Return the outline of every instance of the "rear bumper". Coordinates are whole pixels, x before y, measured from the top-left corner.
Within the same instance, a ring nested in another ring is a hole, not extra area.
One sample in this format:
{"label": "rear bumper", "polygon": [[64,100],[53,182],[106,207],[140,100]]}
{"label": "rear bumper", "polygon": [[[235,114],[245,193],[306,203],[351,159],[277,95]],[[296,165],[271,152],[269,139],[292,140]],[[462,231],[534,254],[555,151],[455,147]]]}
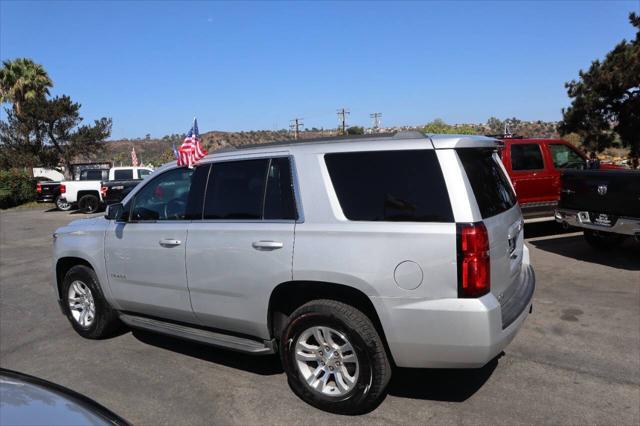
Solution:
{"label": "rear bumper", "polygon": [[57,196],[53,194],[48,194],[44,195],[38,195],[36,201],[40,203],[47,203],[54,202]]}
{"label": "rear bumper", "polygon": [[577,227],[600,231],[633,236],[640,234],[640,218],[623,217],[619,217],[614,225],[610,227],[595,224],[591,222],[588,212],[584,212],[568,209],[557,209],[555,212],[555,218],[557,222]]}
{"label": "rear bumper", "polygon": [[535,284],[535,277],[532,267],[527,263],[523,265],[519,287],[510,299],[501,303],[491,294],[475,299],[448,299],[412,301],[407,299],[375,298],[374,303],[381,305],[387,316],[383,324],[388,344],[395,362],[399,367],[422,368],[477,368],[483,366],[497,356],[513,339],[523,324],[531,308]]}

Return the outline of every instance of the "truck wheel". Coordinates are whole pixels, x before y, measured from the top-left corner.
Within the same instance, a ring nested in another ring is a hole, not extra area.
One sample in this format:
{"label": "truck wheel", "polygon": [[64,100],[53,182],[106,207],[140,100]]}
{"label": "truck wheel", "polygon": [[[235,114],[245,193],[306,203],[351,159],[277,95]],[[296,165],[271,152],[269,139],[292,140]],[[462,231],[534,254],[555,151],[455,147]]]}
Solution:
{"label": "truck wheel", "polygon": [[620,244],[624,237],[620,235],[608,232],[594,230],[584,229],[584,237],[588,244],[595,248],[600,249],[605,249],[614,247]]}
{"label": "truck wheel", "polygon": [[78,203],[79,208],[82,212],[90,214],[90,213],[94,213],[99,210],[100,205],[100,201],[97,196],[88,194],[81,197]]}
{"label": "truck wheel", "polygon": [[391,367],[382,341],[370,319],[360,311],[346,304],[330,300],[316,300],[305,304],[293,312],[281,336],[281,359],[291,388],[301,399],[318,408],[330,412],[344,414],[357,414],[367,412],[375,408],[384,396],[385,389],[391,377]]}
{"label": "truck wheel", "polygon": [[117,314],[109,305],[102,295],[95,272],[89,267],[82,265],[78,265],[71,268],[64,277],[61,295],[63,310],[68,319],[77,333],[86,338],[93,339],[100,339],[110,336],[122,326]]}
{"label": "truck wheel", "polygon": [[71,210],[72,206],[72,204],[62,200],[63,199],[60,196],[56,197],[55,202],[57,208],[62,211],[67,211]]}

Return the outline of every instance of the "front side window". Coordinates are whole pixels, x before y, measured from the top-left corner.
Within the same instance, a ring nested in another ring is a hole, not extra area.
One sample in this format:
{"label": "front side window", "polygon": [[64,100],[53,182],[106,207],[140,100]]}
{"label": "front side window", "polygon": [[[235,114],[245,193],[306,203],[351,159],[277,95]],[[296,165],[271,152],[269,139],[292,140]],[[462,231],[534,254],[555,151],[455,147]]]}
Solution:
{"label": "front side window", "polygon": [[433,150],[403,150],[401,151],[380,151],[325,154],[325,160],[331,180],[343,212],[346,218],[353,221],[378,221],[453,222],[453,216],[446,186],[438,160]]}
{"label": "front side window", "polygon": [[171,220],[183,220],[187,218],[187,207],[194,169],[184,168],[178,168],[166,172],[147,183],[134,198],[130,216],[132,221],[141,221],[150,220],[154,221]]}
{"label": "front side window", "polygon": [[115,170],[114,173],[114,180],[132,180],[133,178],[133,170],[129,169],[124,169],[120,170]]}
{"label": "front side window", "polygon": [[544,169],[544,165],[541,151],[538,144],[513,144],[511,147],[511,158],[512,170],[516,171],[535,170],[539,170]]}
{"label": "front side window", "polygon": [[566,145],[562,144],[549,144],[549,146],[553,162],[555,168],[560,169],[570,168],[573,169],[585,169],[586,163],[582,156],[573,149]]}

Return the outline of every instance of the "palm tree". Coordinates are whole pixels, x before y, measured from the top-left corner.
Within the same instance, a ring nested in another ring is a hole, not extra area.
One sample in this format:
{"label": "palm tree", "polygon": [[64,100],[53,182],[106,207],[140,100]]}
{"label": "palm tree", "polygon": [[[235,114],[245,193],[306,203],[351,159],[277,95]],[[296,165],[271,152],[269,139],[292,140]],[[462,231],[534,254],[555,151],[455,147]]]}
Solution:
{"label": "palm tree", "polygon": [[0,103],[9,102],[13,103],[17,115],[21,114],[23,103],[49,94],[49,89],[53,84],[46,71],[42,65],[38,64],[27,58],[18,58],[12,61],[8,60],[3,62],[3,66],[0,70]]}

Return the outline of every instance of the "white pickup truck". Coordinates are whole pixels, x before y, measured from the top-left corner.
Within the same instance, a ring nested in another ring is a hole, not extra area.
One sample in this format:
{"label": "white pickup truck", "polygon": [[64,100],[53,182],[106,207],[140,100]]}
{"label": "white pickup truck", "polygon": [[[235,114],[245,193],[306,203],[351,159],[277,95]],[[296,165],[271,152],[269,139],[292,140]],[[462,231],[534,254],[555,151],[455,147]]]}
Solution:
{"label": "white pickup truck", "polygon": [[91,170],[84,170],[80,173],[86,174],[85,179],[78,180],[64,181],[60,183],[60,203],[69,207],[63,210],[71,209],[75,205],[82,211],[86,213],[94,213],[102,206],[103,202],[101,191],[102,182],[106,180],[110,181],[117,180],[142,179],[153,172],[152,168],[142,167],[113,167],[107,171],[99,169]]}

